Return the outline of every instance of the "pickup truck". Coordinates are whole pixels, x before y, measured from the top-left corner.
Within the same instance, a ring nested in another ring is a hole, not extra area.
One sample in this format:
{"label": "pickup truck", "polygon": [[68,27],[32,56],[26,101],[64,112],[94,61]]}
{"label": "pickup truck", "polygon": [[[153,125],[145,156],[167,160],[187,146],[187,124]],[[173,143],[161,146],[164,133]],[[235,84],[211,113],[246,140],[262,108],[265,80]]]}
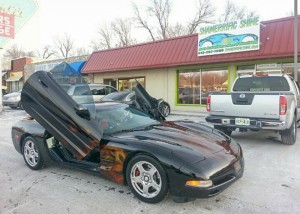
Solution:
{"label": "pickup truck", "polygon": [[236,79],[232,87],[231,93],[212,93],[207,98],[207,110],[210,114],[206,117],[206,121],[212,123],[216,129],[223,131],[226,135],[231,135],[232,131],[238,130],[244,132],[248,130],[257,131],[263,129],[274,130],[279,132],[283,144],[293,145],[296,141],[297,131],[297,125],[300,119],[299,84],[293,80],[290,76],[281,74],[266,75],[251,75],[241,76]]}

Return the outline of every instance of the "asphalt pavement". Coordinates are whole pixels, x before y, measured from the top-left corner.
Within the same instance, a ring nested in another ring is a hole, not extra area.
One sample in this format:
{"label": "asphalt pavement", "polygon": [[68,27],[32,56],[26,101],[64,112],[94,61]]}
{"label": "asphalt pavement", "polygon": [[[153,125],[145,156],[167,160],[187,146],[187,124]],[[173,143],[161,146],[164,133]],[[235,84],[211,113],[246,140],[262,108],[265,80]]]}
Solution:
{"label": "asphalt pavement", "polygon": [[[243,133],[233,132],[232,138],[240,143],[243,149],[245,161],[245,171],[243,177],[219,195],[208,199],[198,199],[192,202],[184,203],[174,203],[170,196],[158,204],[153,205],[140,202],[131,192],[127,186],[118,185],[101,177],[74,169],[62,167],[54,164],[37,171],[30,170],[26,165],[21,155],[15,151],[11,138],[11,126],[25,115],[24,111],[5,108],[0,118],[0,213],[34,213],[143,213],[264,213],[300,213],[300,129],[298,129],[298,135],[296,144],[291,146],[281,144],[279,134],[270,131],[252,132]],[[174,112],[167,120],[187,119],[203,123],[206,113],[192,114]]]}

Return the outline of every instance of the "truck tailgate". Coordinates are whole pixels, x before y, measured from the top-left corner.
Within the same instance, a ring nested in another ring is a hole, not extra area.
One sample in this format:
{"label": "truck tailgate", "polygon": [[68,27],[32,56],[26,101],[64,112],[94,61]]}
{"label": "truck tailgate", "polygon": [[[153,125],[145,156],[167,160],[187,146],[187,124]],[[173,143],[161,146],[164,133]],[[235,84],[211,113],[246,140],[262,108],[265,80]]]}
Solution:
{"label": "truck tailgate", "polygon": [[279,93],[242,93],[234,92],[230,94],[211,94],[211,110],[210,114],[217,116],[230,116],[252,118],[250,117],[256,118],[260,118],[279,119]]}

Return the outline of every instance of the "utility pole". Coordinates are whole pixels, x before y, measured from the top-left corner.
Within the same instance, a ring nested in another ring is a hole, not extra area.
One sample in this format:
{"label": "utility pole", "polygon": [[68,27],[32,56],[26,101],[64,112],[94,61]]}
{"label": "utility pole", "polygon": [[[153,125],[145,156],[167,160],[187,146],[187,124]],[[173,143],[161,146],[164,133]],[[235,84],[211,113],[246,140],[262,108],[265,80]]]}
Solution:
{"label": "utility pole", "polygon": [[298,19],[297,4],[297,0],[294,0],[294,78],[296,82],[298,79]]}

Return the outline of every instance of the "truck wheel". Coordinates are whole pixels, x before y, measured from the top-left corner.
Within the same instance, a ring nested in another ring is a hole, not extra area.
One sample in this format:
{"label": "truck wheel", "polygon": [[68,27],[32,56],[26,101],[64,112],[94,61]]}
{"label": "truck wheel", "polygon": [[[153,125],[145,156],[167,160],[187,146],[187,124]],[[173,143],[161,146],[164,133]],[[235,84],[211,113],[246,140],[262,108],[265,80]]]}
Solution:
{"label": "truck wheel", "polygon": [[229,136],[231,136],[232,132],[233,131],[231,131],[226,128],[221,126],[215,125],[214,128],[224,133]]}
{"label": "truck wheel", "polygon": [[296,122],[296,118],[295,116],[291,125],[290,128],[287,129],[282,131],[283,132],[280,132],[282,143],[287,145],[291,145],[295,144],[297,135],[297,127]]}

